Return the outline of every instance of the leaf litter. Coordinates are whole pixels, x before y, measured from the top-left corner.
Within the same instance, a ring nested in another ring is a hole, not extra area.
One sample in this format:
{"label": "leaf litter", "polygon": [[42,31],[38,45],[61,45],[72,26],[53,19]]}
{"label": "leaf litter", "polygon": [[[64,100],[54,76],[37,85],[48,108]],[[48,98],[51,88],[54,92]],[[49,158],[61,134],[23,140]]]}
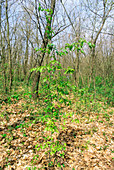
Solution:
{"label": "leaf litter", "polygon": [[[66,170],[79,170],[83,169],[92,170],[100,170],[108,169],[113,170],[114,166],[114,134],[113,125],[114,115],[113,117],[114,108],[110,107],[103,109],[98,113],[94,112],[80,111],[75,108],[75,101],[72,107],[64,107],[63,112],[68,115],[66,119],[61,116],[61,122],[57,121],[56,124],[59,128],[59,132],[53,132],[53,139],[55,143],[58,139],[61,144],[66,143],[66,148],[64,152],[65,153],[63,157],[60,157],[61,151],[60,151],[52,156],[52,161],[54,162],[57,160],[61,165],[65,165],[60,168],[55,165],[49,169],[57,170],[61,169]],[[34,106],[34,102],[27,104],[25,100],[22,99],[15,103],[7,104],[3,102],[1,106],[0,117],[0,169],[9,170],[11,169],[22,170],[29,168],[36,167],[36,169],[48,169],[49,157],[44,153],[48,152],[48,148],[37,150],[36,145],[39,146],[45,144],[45,141],[47,141],[46,137],[51,135],[49,131],[45,131],[45,124],[39,121],[35,121],[34,117],[31,116],[31,113],[37,117],[38,112],[40,106]]]}

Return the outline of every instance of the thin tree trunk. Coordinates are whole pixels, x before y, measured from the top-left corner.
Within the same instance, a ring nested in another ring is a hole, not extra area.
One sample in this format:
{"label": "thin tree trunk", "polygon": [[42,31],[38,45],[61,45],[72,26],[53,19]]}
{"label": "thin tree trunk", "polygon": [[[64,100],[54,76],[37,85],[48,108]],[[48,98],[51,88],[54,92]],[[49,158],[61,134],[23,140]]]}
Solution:
{"label": "thin tree trunk", "polygon": [[[4,91],[7,95],[7,89],[8,91],[7,86],[7,80],[6,69],[7,69],[5,55],[5,46],[3,41],[1,48],[2,46],[2,51],[1,55],[2,59],[2,64],[3,74],[4,84],[3,82]],[[2,43],[2,38],[1,41]]]}
{"label": "thin tree trunk", "polygon": [[28,31],[25,33],[27,34],[26,37],[26,49],[25,56],[24,69],[24,79],[26,79],[27,70],[28,56],[28,39],[29,39],[28,35]]}
{"label": "thin tree trunk", "polygon": [[18,57],[18,61],[17,65],[18,63],[17,68],[17,78],[19,82],[20,80],[20,59],[19,48],[17,52]]}
{"label": "thin tree trunk", "polygon": [[[34,77],[33,85],[32,86],[33,97],[35,100],[38,96],[39,86],[41,74],[41,72],[37,71],[39,72],[35,72]],[[47,22],[47,23],[43,39],[42,38],[43,42],[41,49],[42,47],[42,49],[46,48],[49,41],[50,40],[47,35],[47,31],[49,27],[51,27],[52,20],[50,18],[50,22]],[[56,0],[51,0],[51,7],[52,13],[49,15],[52,17],[54,13],[55,5]],[[41,60],[38,64],[38,66],[41,66],[43,62],[45,56],[45,52],[44,51],[41,55]],[[35,7],[37,16],[38,26],[39,24],[39,17],[37,11],[37,1],[35,0]],[[39,30],[39,31],[42,37],[42,31],[40,27]]]}
{"label": "thin tree trunk", "polygon": [[9,25],[8,12],[8,1],[6,0],[6,13],[7,27],[7,36],[8,50],[9,64],[9,73],[10,77],[9,84],[9,91],[11,91],[12,87],[13,78],[12,67],[12,63],[11,50],[10,42],[9,33]]}
{"label": "thin tree trunk", "polygon": [[2,50],[1,51],[1,55],[0,53],[1,57],[2,64],[3,78],[3,84],[4,92],[7,93],[7,82],[6,84],[7,80],[6,71],[6,67],[5,62],[6,64],[5,57],[5,50],[4,41],[2,36],[1,27],[1,22],[2,8],[2,1],[0,0],[0,45]]}

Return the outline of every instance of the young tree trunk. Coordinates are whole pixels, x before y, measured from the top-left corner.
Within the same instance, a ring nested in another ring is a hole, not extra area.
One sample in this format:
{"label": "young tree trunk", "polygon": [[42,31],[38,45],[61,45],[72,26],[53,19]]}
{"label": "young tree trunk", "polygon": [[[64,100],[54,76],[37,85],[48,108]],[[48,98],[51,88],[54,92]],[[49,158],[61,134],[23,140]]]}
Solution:
{"label": "young tree trunk", "polygon": [[26,37],[26,49],[25,56],[24,69],[24,79],[26,79],[27,72],[27,68],[28,64],[27,66],[28,60],[28,39],[29,39],[28,35],[28,31],[25,33],[27,34]]}
{"label": "young tree trunk", "polygon": [[1,54],[2,64],[3,78],[3,85],[4,91],[7,95],[8,88],[7,87],[7,80],[6,69],[7,69],[5,55],[5,47],[4,42],[2,43],[3,40],[1,38],[1,47],[2,49]]}
{"label": "young tree trunk", "polygon": [[19,50],[18,48],[17,55],[18,59],[16,60],[18,61],[17,66],[17,78],[19,82],[20,80],[20,57]]}
{"label": "young tree trunk", "polygon": [[[33,98],[36,99],[38,96],[39,86],[41,74],[42,73],[38,71],[38,73],[37,71],[34,75],[34,79],[32,87]],[[50,40],[47,35],[48,28],[51,28],[52,21],[50,18],[50,22],[47,22],[44,34],[42,46],[42,49],[46,48],[49,41]],[[51,7],[52,13],[50,15],[51,19],[53,17],[55,6],[56,0],[51,0]],[[43,62],[45,56],[45,52],[44,51],[41,55],[41,59],[39,63],[38,62],[38,66],[41,66]],[[35,0],[35,4],[36,14],[37,14],[37,1]],[[39,31],[41,34],[42,36],[42,31],[40,27],[39,26]],[[39,23],[39,16],[37,15],[37,19]]]}
{"label": "young tree trunk", "polygon": [[6,84],[7,81],[6,71],[6,67],[5,63],[6,65],[5,56],[5,49],[4,40],[2,36],[1,27],[1,22],[2,8],[2,1],[0,0],[0,39],[1,53],[0,51],[1,58],[2,64],[1,62],[2,66],[3,78],[3,84],[4,92],[7,93],[7,82]]}
{"label": "young tree trunk", "polygon": [[9,82],[9,90],[10,92],[12,88],[13,76],[12,67],[12,63],[11,50],[10,42],[9,33],[9,24],[8,11],[8,1],[7,0],[5,1],[6,3],[6,14],[7,28],[7,36],[8,50],[9,64],[9,77],[10,75]]}

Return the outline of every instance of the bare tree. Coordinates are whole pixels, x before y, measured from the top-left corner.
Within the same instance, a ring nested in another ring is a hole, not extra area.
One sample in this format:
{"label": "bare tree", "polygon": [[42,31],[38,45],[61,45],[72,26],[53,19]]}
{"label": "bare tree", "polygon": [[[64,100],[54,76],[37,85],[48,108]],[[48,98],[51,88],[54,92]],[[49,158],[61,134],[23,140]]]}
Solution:
{"label": "bare tree", "polygon": [[5,1],[6,5],[6,14],[7,28],[7,38],[8,50],[9,64],[9,71],[10,77],[9,82],[10,80],[9,85],[9,90],[11,91],[13,79],[12,66],[12,62],[11,49],[10,40],[9,35],[10,37],[9,32],[9,23],[8,10],[8,1],[7,0]]}

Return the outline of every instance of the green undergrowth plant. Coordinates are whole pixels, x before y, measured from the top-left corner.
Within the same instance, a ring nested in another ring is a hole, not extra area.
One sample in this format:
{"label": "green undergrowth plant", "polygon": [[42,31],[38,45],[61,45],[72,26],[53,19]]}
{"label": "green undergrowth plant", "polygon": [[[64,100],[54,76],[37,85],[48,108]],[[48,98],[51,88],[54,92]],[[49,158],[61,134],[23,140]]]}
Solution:
{"label": "green undergrowth plant", "polygon": [[[73,87],[70,83],[70,82],[65,76],[73,73],[75,71],[71,68],[69,68],[63,69],[59,61],[57,61],[55,55],[53,54],[50,58],[50,62],[44,66],[36,67],[38,68],[34,68],[30,71],[40,71],[42,74],[42,81],[39,92],[42,103],[42,112],[43,113],[38,116],[38,120],[44,123],[45,124],[44,134],[46,134],[45,132],[49,132],[47,133],[51,135],[45,137],[45,142],[39,145],[38,143],[36,146],[36,150],[39,151],[43,149],[45,150],[46,149],[45,153],[47,157],[48,163],[48,167],[58,166],[60,167],[64,166],[64,165],[57,161],[53,161],[53,157],[58,155],[58,153],[62,160],[62,158],[64,158],[65,153],[66,143],[57,139],[54,142],[54,134],[57,133],[59,134],[62,128],[66,128],[61,124],[61,118],[63,117],[64,113],[62,109],[64,107],[72,105],[72,102],[69,96],[70,95],[70,91],[72,91]],[[81,50],[82,44],[82,40],[79,42],[77,47],[77,43],[73,43],[72,45],[68,44],[66,46],[65,51],[63,48],[61,53],[58,51],[53,44],[48,44],[47,49],[46,49],[50,54],[51,50],[55,50],[56,54],[62,56],[60,55],[64,55],[68,53],[67,49],[70,50],[76,50],[76,49]],[[35,156],[32,161],[32,163],[37,160]],[[79,48],[79,43],[81,43],[80,48]],[[63,73],[64,71],[64,74],[60,74]],[[68,118],[67,116],[66,119]]]}
{"label": "green undergrowth plant", "polygon": [[77,102],[76,107],[77,110],[81,111],[81,110],[85,112],[85,111],[89,113],[90,114],[92,113],[90,112],[95,112],[99,113],[101,109],[102,105],[98,102],[100,101],[95,100],[95,94],[91,92],[89,92],[89,88],[88,87],[84,87],[80,89],[81,88],[73,87],[73,90],[75,98],[78,98]]}
{"label": "green undergrowth plant", "polygon": [[103,79],[103,78],[99,76],[97,77],[96,78],[96,92],[99,100],[104,101],[104,103],[109,104],[112,106],[114,106],[114,81],[113,77],[110,77],[110,79],[107,78]]}
{"label": "green undergrowth plant", "polygon": [[[42,104],[43,114],[39,115],[39,118],[38,118],[41,122],[45,123],[45,127],[44,132],[46,131],[51,134],[45,138],[45,142],[39,146],[40,145],[36,145],[36,149],[38,150],[47,148],[47,151],[44,153],[48,156],[47,160],[49,160],[48,164],[49,168],[50,166],[54,166],[55,162],[53,162],[52,160],[53,156],[60,152],[60,156],[63,157],[64,157],[64,152],[66,144],[65,142],[62,143],[61,141],[57,140],[54,142],[54,138],[53,134],[55,133],[59,133],[61,128],[61,127],[60,123],[59,124],[59,127],[56,122],[60,122],[61,122],[61,118],[63,114],[61,107],[71,105],[71,101],[68,97],[70,88],[71,88],[68,81],[67,83],[62,79],[65,77],[61,77],[61,72],[62,68],[60,63],[57,60],[53,59],[55,60],[51,60],[48,65],[37,68],[38,72],[39,70],[43,73],[41,74],[45,74],[46,71],[47,73],[47,75],[42,77],[42,82],[40,90],[40,94],[46,94],[44,95],[46,96],[42,95]],[[69,68],[64,71],[65,74],[74,72],[72,71],[74,70]],[[60,162],[56,162],[58,165],[59,163]]]}
{"label": "green undergrowth plant", "polygon": [[[54,134],[58,132],[58,137],[62,128],[64,129],[63,125],[61,125],[62,118],[64,114],[62,108],[68,106],[72,105],[72,102],[69,96],[70,96],[70,91],[72,91],[73,87],[70,82],[70,79],[66,78],[71,76],[68,76],[73,73],[74,71],[75,70],[69,67],[65,69],[66,68],[63,69],[60,63],[56,58],[61,57],[69,53],[69,51],[75,51],[75,50],[79,53],[84,53],[83,48],[84,43],[88,43],[90,49],[95,47],[90,42],[86,42],[86,40],[81,39],[77,42],[73,42],[75,43],[69,44],[67,43],[63,49],[62,47],[59,51],[54,44],[50,43],[49,42],[46,48],[35,48],[36,52],[40,52],[40,54],[47,54],[50,60],[48,64],[31,69],[31,72],[35,71],[41,73],[41,82],[39,92],[39,102],[43,101],[42,102],[42,110],[41,114],[39,114],[37,119],[45,125],[45,130],[41,133],[45,134],[45,142],[36,145],[36,150],[39,151],[43,149],[46,150],[45,153],[47,157],[48,163],[48,168],[56,166],[61,167],[66,166],[57,160],[53,162],[53,157],[58,155],[62,158],[64,158],[64,153],[66,146],[66,145],[65,141],[60,141],[58,138],[54,139]],[[43,9],[39,3],[39,8],[38,8],[40,12],[45,12],[46,20],[47,24],[52,19],[51,15],[52,11],[49,9]],[[50,41],[53,33],[54,35],[53,29],[52,31],[51,27],[47,27],[47,37]],[[33,159],[32,163],[38,159],[38,153]],[[86,102],[86,98],[85,101],[83,102]]]}
{"label": "green undergrowth plant", "polygon": [[16,92],[14,93],[12,95],[12,93],[8,95],[3,96],[5,97],[0,98],[0,103],[4,103],[2,102],[7,103],[9,104],[18,102],[18,101],[20,98],[20,94]]}
{"label": "green undergrowth plant", "polygon": [[[91,82],[89,86],[88,85],[88,84],[85,79],[85,83],[86,84],[82,85],[80,80],[78,90],[75,86],[74,89],[75,92],[80,91],[83,97],[85,94],[86,92],[87,96],[89,94],[91,96],[93,96],[93,100],[104,102],[104,104],[107,104],[111,106],[114,106],[114,80],[113,76],[112,76],[108,78],[104,78],[100,76],[96,76],[94,81],[91,80]],[[95,85],[94,83],[95,80]],[[84,95],[83,94],[84,92]]]}

